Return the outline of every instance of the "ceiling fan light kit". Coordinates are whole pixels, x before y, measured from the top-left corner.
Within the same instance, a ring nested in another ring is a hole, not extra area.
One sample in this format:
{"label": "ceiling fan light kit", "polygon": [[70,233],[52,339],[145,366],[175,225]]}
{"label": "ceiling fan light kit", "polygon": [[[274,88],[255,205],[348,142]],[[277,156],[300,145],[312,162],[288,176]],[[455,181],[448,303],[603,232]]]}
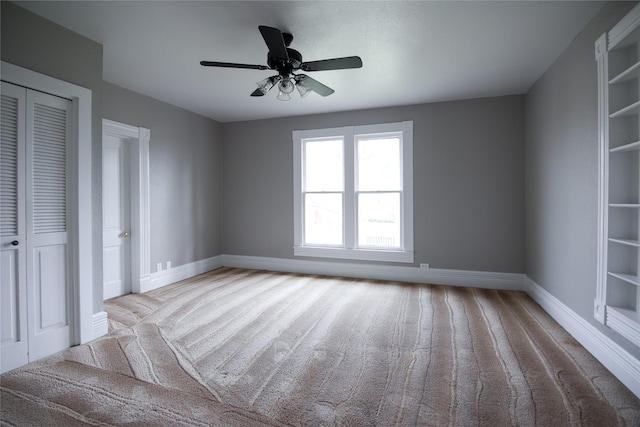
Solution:
{"label": "ceiling fan light kit", "polygon": [[263,95],[264,95],[276,84],[277,80],[273,76],[265,79],[259,82],[257,82],[258,88]]}
{"label": "ceiling fan light kit", "polygon": [[306,96],[311,92],[311,88],[305,84],[305,83],[302,79],[298,79],[296,84],[296,88],[298,91],[300,95],[300,97],[304,98]]}
{"label": "ceiling fan light kit", "polygon": [[294,74],[294,70],[307,72],[358,68],[362,68],[362,60],[357,56],[330,59],[308,62],[303,62],[301,53],[288,47],[294,38],[291,34],[282,32],[275,28],[264,26],[259,26],[259,30],[269,50],[267,57],[267,66],[263,65],[242,64],[210,61],[200,61],[201,66],[263,70],[276,70],[278,74],[257,82],[258,87],[250,96],[263,96],[277,84],[279,92],[277,98],[284,101],[291,99],[290,95],[296,87],[301,97],[305,97],[311,92],[315,92],[324,97],[333,94],[334,90],[305,74]]}
{"label": "ceiling fan light kit", "polygon": [[283,78],[285,79],[281,79],[278,85],[279,91],[277,98],[284,101],[286,100],[290,100],[290,95],[294,89],[294,85],[293,80],[288,78]]}

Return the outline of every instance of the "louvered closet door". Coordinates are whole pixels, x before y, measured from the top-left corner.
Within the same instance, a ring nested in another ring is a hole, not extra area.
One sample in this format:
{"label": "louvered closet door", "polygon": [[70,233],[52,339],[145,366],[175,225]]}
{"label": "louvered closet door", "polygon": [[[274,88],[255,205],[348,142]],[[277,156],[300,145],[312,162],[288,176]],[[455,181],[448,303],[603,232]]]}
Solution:
{"label": "louvered closet door", "polygon": [[68,174],[68,150],[70,138],[71,101],[34,91],[27,91],[26,140],[26,182],[27,272],[29,360],[36,360],[57,351],[67,348],[71,345],[71,297],[68,234],[69,210],[67,200]]}
{"label": "louvered closet door", "polygon": [[25,166],[25,121],[26,89],[2,82],[0,101],[0,241],[1,248],[0,265],[0,360],[2,372],[22,365],[28,362],[26,266]]}
{"label": "louvered closet door", "polygon": [[68,215],[67,196],[71,101],[2,82],[1,100],[0,213],[1,255],[0,286],[1,372],[8,370],[71,346],[71,281],[69,276]]}

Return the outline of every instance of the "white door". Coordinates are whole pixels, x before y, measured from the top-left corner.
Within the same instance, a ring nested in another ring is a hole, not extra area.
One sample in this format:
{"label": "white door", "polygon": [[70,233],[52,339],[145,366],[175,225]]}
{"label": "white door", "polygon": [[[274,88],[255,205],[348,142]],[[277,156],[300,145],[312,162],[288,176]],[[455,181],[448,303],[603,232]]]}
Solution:
{"label": "white door", "polygon": [[103,299],[107,299],[126,294],[131,293],[130,216],[130,187],[129,144],[126,139],[103,134],[103,267]]}
{"label": "white door", "polygon": [[35,360],[71,346],[72,303],[72,291],[70,278],[68,222],[69,210],[67,200],[67,189],[69,185],[68,163],[69,159],[68,150],[71,140],[70,129],[72,109],[71,101],[35,91],[27,91],[26,179],[27,249],[27,285],[29,324],[29,360]]}
{"label": "white door", "polygon": [[24,188],[25,182],[25,140],[26,124],[25,117],[26,91],[20,87],[3,83],[1,88],[0,141],[0,240],[1,248],[0,281],[1,292],[0,296],[1,362],[2,372],[28,363],[26,277],[26,224]]}
{"label": "white door", "polygon": [[[1,189],[2,209],[2,292],[2,372],[69,347],[72,339],[71,285],[68,236],[69,211],[67,197],[69,183],[68,170],[68,150],[70,142],[71,101],[2,82],[2,182]],[[15,155],[10,154],[15,146]]]}

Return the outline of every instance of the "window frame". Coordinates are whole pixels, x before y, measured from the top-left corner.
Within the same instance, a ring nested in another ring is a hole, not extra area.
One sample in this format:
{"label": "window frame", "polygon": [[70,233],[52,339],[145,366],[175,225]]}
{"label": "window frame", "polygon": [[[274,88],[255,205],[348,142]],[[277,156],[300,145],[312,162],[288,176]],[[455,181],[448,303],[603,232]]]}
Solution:
{"label": "window frame", "polygon": [[[308,130],[293,130],[294,175],[294,256],[301,256],[389,262],[414,263],[413,218],[413,120],[393,123]],[[401,231],[401,245],[400,249],[386,248],[360,247],[357,244],[357,221],[356,160],[356,139],[360,137],[383,136],[396,135],[400,136],[401,158]],[[314,139],[318,140],[333,138],[343,138],[344,183],[343,192],[343,246],[308,245],[304,244],[304,198],[303,183],[304,141]]]}

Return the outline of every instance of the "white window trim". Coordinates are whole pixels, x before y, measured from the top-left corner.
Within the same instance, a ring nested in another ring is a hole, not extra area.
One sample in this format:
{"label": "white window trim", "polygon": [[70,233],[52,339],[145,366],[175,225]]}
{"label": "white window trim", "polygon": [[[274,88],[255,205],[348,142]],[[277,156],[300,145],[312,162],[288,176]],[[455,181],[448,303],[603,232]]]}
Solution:
{"label": "white window trim", "polygon": [[[300,256],[391,262],[414,263],[413,214],[413,121],[400,122],[383,124],[298,131],[293,131],[294,173],[294,256]],[[302,217],[303,213],[302,180],[302,141],[305,139],[341,136],[345,141],[345,164],[354,165],[354,144],[356,135],[381,134],[402,131],[402,178],[403,182],[402,227],[401,233],[403,248],[399,250],[362,248],[356,248],[356,222],[354,182],[354,173],[345,173],[344,240],[346,246],[341,248],[333,247],[303,245],[303,232],[304,222]]]}

